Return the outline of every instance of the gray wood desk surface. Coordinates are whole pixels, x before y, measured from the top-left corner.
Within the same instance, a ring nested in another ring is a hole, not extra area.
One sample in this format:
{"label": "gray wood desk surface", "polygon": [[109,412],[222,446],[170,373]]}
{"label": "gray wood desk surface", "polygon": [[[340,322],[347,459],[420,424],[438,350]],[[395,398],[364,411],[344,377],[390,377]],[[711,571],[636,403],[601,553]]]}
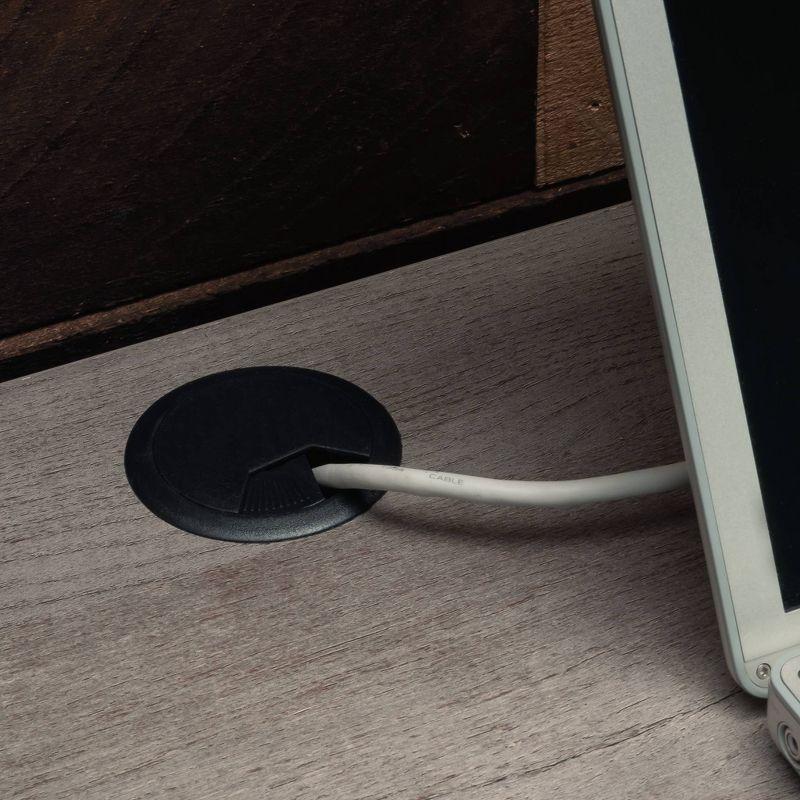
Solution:
{"label": "gray wood desk surface", "polygon": [[506,510],[388,495],[367,515],[327,534],[289,543],[258,546],[215,542],[175,531],[145,510],[128,490],[121,463],[126,435],[137,416],[164,391],[211,371],[262,364],[291,364],[322,369],[357,382],[391,409],[404,436],[405,463],[505,477],[572,477],[678,459],[681,452],[632,212],[621,206],[0,385],[0,589],[2,726],[0,794],[3,798],[464,798],[789,798],[799,785],[767,740],[764,705],[737,690],[724,665],[690,496],[685,493],[573,510]]}

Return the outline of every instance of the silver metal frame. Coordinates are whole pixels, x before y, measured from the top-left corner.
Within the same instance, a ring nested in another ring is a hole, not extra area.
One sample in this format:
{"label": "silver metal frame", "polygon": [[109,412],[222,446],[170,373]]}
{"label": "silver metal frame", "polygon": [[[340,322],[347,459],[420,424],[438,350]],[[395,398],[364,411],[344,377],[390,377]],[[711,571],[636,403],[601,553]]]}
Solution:
{"label": "silver metal frame", "polygon": [[781,661],[777,662],[771,676],[768,698],[767,723],[770,734],[777,747],[794,769],[800,774],[800,649],[796,649]]}
{"label": "silver metal frame", "polygon": [[766,696],[767,686],[763,664],[775,664],[787,650],[800,644],[800,610],[784,612],[721,291],[666,16],[662,0],[595,0],[599,23],[626,152],[626,160],[648,260],[686,453],[692,467],[694,493],[727,661],[732,674],[744,689],[757,696]]}

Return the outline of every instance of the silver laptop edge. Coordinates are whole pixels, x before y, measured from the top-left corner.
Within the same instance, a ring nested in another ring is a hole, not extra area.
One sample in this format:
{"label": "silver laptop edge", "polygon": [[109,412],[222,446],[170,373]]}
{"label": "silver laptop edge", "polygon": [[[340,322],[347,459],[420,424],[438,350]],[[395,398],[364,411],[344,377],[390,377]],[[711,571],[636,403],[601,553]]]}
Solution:
{"label": "silver laptop edge", "polygon": [[625,149],[626,162],[644,243],[686,454],[692,468],[692,484],[726,657],[730,671],[745,690],[757,696],[766,696],[770,666],[800,643],[800,614],[783,608],[725,311],[665,12],[662,0],[596,0],[598,19]]}

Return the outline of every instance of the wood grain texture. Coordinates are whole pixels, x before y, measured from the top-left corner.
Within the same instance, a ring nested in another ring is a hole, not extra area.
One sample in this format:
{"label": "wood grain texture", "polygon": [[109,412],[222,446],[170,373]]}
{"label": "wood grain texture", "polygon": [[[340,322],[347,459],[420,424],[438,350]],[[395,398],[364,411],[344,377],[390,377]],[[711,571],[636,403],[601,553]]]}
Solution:
{"label": "wood grain texture", "polygon": [[277,363],[314,367],[347,377],[374,394],[393,412],[404,437],[406,463],[499,476],[566,477],[675,460],[680,447],[631,209],[624,205],[0,385],[0,469],[2,753],[0,796],[7,798],[393,798],[738,798],[778,800],[796,796],[797,781],[768,742],[763,705],[737,690],[724,666],[691,500],[685,493],[573,510],[505,510],[387,495],[369,514],[326,534],[280,545],[244,546],[210,541],[172,530],[140,506],[127,487],[121,465],[125,438],[136,417],[165,390],[214,370]]}
{"label": "wood grain texture", "polygon": [[626,201],[630,196],[622,169],[563,185],[525,192],[338,245],[200,283],[0,339],[0,381],[19,376],[164,334],[390,269],[571,216]]}
{"label": "wood grain texture", "polygon": [[591,0],[541,0],[539,7],[539,34],[536,123],[536,184],[545,186],[619,167],[624,160]]}
{"label": "wood grain texture", "polygon": [[533,171],[533,99],[535,91],[535,17],[529,2],[390,2],[199,0],[186,4],[163,0],[87,0],[78,4],[11,0],[0,7],[0,254],[4,290],[0,295],[0,337],[69,319],[531,188]]}

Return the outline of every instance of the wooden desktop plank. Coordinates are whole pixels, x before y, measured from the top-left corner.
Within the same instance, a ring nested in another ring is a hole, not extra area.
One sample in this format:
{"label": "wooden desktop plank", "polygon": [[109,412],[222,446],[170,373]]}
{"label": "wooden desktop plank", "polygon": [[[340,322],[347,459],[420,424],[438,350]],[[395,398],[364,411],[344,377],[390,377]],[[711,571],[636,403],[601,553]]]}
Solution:
{"label": "wooden desktop plank", "polygon": [[347,526],[301,541],[261,546],[220,543],[178,532],[151,515],[129,492],[121,465],[125,438],[136,417],[165,390],[211,371],[263,364],[294,364],[334,372],[372,391],[394,414],[405,440],[405,463],[505,477],[569,477],[664,462],[682,455],[631,211],[620,206],[0,385],[0,595],[2,715],[0,794],[3,798],[455,798],[786,798],[797,795],[797,780],[768,742],[764,705],[737,690],[724,665],[690,497],[686,493],[570,510],[507,510],[392,495]]}

